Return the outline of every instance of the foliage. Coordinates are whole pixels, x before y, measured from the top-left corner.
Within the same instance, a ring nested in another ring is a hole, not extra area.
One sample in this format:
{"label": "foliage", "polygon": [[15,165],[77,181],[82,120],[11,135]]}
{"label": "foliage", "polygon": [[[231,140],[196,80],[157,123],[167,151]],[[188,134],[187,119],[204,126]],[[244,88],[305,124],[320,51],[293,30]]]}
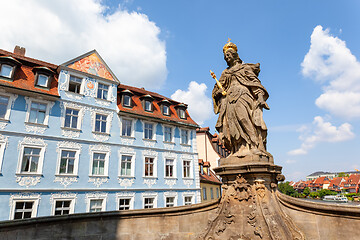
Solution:
{"label": "foliage", "polygon": [[319,193],[317,192],[312,192],[308,195],[312,198],[318,198],[319,197]]}
{"label": "foliage", "polygon": [[340,172],[338,175],[338,177],[349,177],[349,174],[345,174],[344,172]]}
{"label": "foliage", "polygon": [[303,194],[306,196],[309,196],[310,192],[311,192],[309,187],[307,187],[303,190]]}
{"label": "foliage", "polygon": [[327,195],[337,195],[337,193],[328,189],[321,189],[323,190],[319,190],[318,193],[320,198],[322,198]]}
{"label": "foliage", "polygon": [[289,182],[284,182],[286,183],[279,183],[278,186],[279,191],[283,193],[284,194],[292,196],[294,196],[296,192],[295,193],[295,189],[291,186],[290,187]]}

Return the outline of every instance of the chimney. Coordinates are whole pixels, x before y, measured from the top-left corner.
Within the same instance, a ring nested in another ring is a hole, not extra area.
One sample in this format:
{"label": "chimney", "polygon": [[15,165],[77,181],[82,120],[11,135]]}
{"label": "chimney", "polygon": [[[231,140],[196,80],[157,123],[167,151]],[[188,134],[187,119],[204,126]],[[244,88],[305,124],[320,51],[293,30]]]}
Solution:
{"label": "chimney", "polygon": [[26,49],[23,47],[19,47],[21,46],[16,45],[14,49],[14,53],[22,56],[25,56]]}

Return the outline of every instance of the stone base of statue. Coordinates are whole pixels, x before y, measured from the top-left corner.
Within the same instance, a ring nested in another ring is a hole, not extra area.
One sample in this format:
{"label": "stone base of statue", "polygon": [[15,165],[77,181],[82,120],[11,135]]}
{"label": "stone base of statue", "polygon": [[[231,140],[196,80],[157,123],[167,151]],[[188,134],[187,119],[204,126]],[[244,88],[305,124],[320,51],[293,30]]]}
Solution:
{"label": "stone base of statue", "polygon": [[271,156],[266,157],[257,155],[242,157],[231,156],[220,160],[220,166],[214,169],[217,174],[221,176],[224,184],[222,198],[217,210],[217,214],[214,218],[209,220],[208,227],[202,237],[204,239],[241,239],[245,240],[250,239],[276,239],[280,240],[301,239],[305,239],[303,233],[295,226],[290,218],[284,213],[280,207],[276,192],[277,182],[285,179],[281,172],[282,167],[275,165]]}

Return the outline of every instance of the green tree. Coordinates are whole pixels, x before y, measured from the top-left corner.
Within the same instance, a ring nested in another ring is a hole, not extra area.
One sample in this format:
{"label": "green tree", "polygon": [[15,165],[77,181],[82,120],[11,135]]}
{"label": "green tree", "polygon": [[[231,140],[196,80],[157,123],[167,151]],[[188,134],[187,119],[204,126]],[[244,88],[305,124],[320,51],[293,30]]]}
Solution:
{"label": "green tree", "polygon": [[312,192],[308,195],[312,198],[318,198],[319,197],[319,193],[317,192]]}
{"label": "green tree", "polygon": [[284,182],[286,183],[279,183],[278,186],[279,191],[287,195],[292,196],[295,194],[295,190],[291,185],[290,187],[289,182]]}
{"label": "green tree", "polygon": [[349,174],[345,174],[344,172],[340,172],[338,175],[338,177],[349,177]]}
{"label": "green tree", "polygon": [[321,199],[322,198],[327,195],[336,195],[336,192],[334,192],[328,189],[323,189],[318,191],[318,195]]}
{"label": "green tree", "polygon": [[310,192],[311,192],[309,187],[307,187],[303,190],[303,194],[306,196],[309,196]]}

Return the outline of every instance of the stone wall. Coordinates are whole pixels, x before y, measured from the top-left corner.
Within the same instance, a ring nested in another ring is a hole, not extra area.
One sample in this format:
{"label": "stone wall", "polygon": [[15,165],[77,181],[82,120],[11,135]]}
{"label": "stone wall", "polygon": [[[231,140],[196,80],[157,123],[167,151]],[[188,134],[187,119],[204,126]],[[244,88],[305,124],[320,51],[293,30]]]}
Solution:
{"label": "stone wall", "polygon": [[165,208],[141,210],[118,211],[67,215],[61,216],[44,217],[22,220],[17,220],[0,222],[0,240],[31,240],[35,239],[40,240],[50,239],[55,240],[91,240],[95,239],[112,240],[123,240],[144,239],[148,240],[157,239],[167,239],[171,240],[182,239],[197,239],[207,226],[209,218],[213,217],[219,201],[211,201],[213,202],[170,208]]}
{"label": "stone wall", "polygon": [[360,207],[352,206],[346,206],[337,204],[319,203],[311,202],[304,200],[293,198],[277,192],[277,195],[284,211],[293,221],[296,226],[305,234],[307,240],[338,240],[342,239],[351,240],[356,240],[360,239]]}

